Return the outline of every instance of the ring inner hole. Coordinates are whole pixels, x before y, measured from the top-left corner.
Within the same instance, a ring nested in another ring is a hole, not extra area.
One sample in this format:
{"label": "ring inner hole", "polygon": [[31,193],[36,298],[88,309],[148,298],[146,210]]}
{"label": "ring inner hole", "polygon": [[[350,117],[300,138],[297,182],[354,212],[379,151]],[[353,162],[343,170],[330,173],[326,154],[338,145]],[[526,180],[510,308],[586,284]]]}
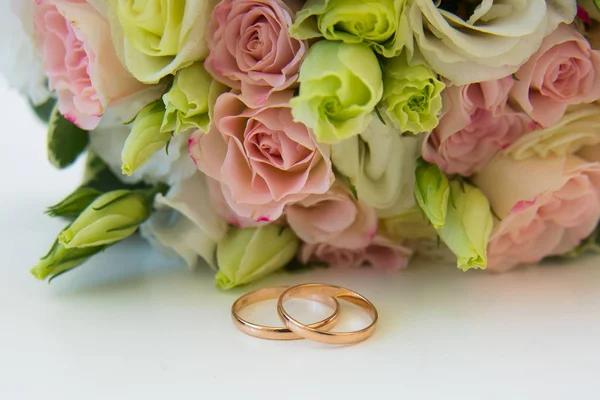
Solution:
{"label": "ring inner hole", "polygon": [[361,307],[348,301],[347,298],[338,298],[340,305],[340,317],[337,324],[331,330],[331,332],[350,332],[362,330],[371,324],[372,320],[368,313]]}
{"label": "ring inner hole", "polygon": [[[299,298],[294,298],[285,302],[285,308],[294,318],[304,324],[313,324],[331,316],[335,309],[318,301]],[[268,326],[284,326],[279,318],[276,310],[277,299],[272,299],[259,302],[250,305],[239,312],[240,317],[248,321],[257,324]]]}

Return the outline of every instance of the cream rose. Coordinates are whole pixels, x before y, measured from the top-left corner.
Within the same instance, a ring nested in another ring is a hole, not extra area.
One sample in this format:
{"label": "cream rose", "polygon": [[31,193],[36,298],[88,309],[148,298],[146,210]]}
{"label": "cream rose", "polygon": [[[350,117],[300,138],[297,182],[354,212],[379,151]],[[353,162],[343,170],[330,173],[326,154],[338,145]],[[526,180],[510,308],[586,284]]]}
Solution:
{"label": "cream rose", "polygon": [[572,0],[507,0],[503,1],[489,0],[473,3],[442,0],[436,8],[436,2],[429,0],[414,0],[408,9],[408,18],[418,49],[431,68],[457,85],[502,78],[516,71],[539,47],[544,37],[551,32],[562,22],[570,23],[574,18],[576,13],[576,2]]}
{"label": "cream rose", "polygon": [[583,104],[568,107],[565,114],[556,124],[544,129],[539,129],[523,136],[507,149],[503,153],[519,160],[537,156],[541,157],[564,156],[582,151],[587,151],[587,147],[600,144],[600,104]]}
{"label": "cream rose", "polygon": [[[145,83],[156,83],[163,77],[206,57],[208,53],[206,37],[208,23],[211,17],[211,12],[217,0],[108,0],[109,7],[108,14],[111,19],[112,37],[118,54],[126,66],[136,78]],[[93,0],[93,3],[100,3],[97,8],[106,8],[99,0]]]}

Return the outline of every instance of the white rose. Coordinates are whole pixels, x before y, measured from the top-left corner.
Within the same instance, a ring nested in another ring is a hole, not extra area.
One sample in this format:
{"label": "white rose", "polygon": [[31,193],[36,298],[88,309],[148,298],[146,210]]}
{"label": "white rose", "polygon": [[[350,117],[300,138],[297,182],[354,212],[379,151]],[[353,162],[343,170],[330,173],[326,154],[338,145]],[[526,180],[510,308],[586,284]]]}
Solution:
{"label": "white rose", "polygon": [[341,173],[348,177],[350,181],[355,187],[358,197],[361,201],[375,209],[380,217],[387,217],[396,215],[415,204],[413,189],[414,185],[414,173],[417,159],[420,155],[421,139],[415,135],[403,136],[395,129],[391,123],[383,124],[377,116],[373,116],[372,121],[365,132],[359,135],[340,142],[332,146],[331,158],[334,165]]}
{"label": "white rose", "polygon": [[227,223],[209,208],[210,198],[205,176],[199,172],[187,179],[179,182],[169,190],[166,196],[158,194],[155,200],[155,211],[147,222],[142,225],[141,229],[142,235],[148,239],[156,249],[166,255],[174,253],[182,258],[190,268],[195,267],[201,259],[205,261],[212,267],[216,269],[216,249],[219,242],[226,234],[228,227]]}
{"label": "white rose", "polygon": [[[499,79],[515,72],[539,47],[544,37],[555,29],[561,22],[570,23],[576,15],[576,0],[484,0],[479,3],[438,0],[439,7],[433,0],[413,0],[409,7],[408,17],[418,49],[431,68],[457,85],[464,85],[469,83]],[[469,5],[477,6],[469,10]]]}
{"label": "white rose", "polygon": [[504,155],[509,155],[515,159],[522,160],[537,156],[544,158],[552,156],[563,156],[583,151],[588,147],[592,147],[600,144],[600,104],[581,104],[574,106],[570,106],[563,117],[555,124],[547,128],[537,130],[523,136],[504,151]]}
{"label": "white rose", "polygon": [[50,94],[43,69],[41,55],[36,47],[34,40],[33,14],[34,0],[5,0],[0,3],[0,52],[2,56],[0,60],[0,73],[4,75],[11,86],[25,94],[33,104],[38,105],[43,103],[49,98]]}

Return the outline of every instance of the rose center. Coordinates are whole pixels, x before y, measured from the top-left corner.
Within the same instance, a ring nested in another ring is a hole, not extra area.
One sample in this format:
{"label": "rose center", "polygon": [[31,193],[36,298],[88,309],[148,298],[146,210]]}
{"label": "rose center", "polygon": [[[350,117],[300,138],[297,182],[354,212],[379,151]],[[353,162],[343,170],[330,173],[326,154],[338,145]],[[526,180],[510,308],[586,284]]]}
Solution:
{"label": "rose center", "polygon": [[469,19],[476,9],[482,2],[482,0],[433,0],[436,6],[440,9],[444,10],[453,14],[459,17],[465,21]]}
{"label": "rose center", "polygon": [[339,98],[335,97],[329,97],[323,101],[322,105],[323,113],[327,116],[332,117],[336,117],[339,113],[342,108],[341,102],[340,102]]}
{"label": "rose center", "polygon": [[408,101],[407,106],[411,111],[418,113],[424,113],[428,111],[429,105],[429,99],[431,95],[431,86],[427,85],[422,91],[417,94],[413,95]]}
{"label": "rose center", "polygon": [[270,156],[270,158],[276,158],[281,160],[282,156],[281,151],[281,143],[277,134],[260,133],[256,135],[257,144],[263,154]]}

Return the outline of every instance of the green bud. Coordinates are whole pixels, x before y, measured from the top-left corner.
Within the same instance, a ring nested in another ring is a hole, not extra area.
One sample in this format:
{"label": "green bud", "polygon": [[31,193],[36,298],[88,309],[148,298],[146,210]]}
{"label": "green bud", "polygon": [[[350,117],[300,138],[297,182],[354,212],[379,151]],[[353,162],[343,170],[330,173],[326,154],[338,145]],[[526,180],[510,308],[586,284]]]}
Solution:
{"label": "green bud", "polygon": [[72,269],[84,263],[87,259],[105,249],[107,246],[92,247],[68,249],[62,245],[56,240],[47,255],[40,259],[39,263],[30,271],[37,279],[42,280],[49,278],[50,281],[59,275]]}
{"label": "green bud", "polygon": [[416,134],[433,130],[438,124],[438,117],[441,112],[442,106],[441,92],[446,86],[437,79],[433,71],[424,65],[410,66],[403,55],[386,61],[383,67],[383,73],[384,91],[382,100],[388,116],[400,130]]}
{"label": "green bud", "polygon": [[219,271],[216,277],[216,286],[221,289],[229,289],[255,281],[287,265],[294,257],[299,246],[299,240],[291,229],[271,224],[256,228],[242,229],[232,227],[219,244],[217,250],[217,260]]}
{"label": "green bud", "polygon": [[45,212],[52,217],[76,218],[79,214],[101,194],[101,192],[95,189],[87,187],[80,187],[56,205],[49,207]]}
{"label": "green bud", "polygon": [[210,127],[212,115],[212,108],[218,96],[226,90],[225,86],[214,80],[200,62],[179,71],[170,90],[162,97],[166,110],[161,128],[162,132],[173,132],[177,134],[187,129],[199,129],[207,134]]}
{"label": "green bud", "polygon": [[458,180],[450,181],[450,198],[445,225],[437,231],[441,239],[452,251],[457,257],[457,264],[459,268],[465,271],[472,268],[479,269],[485,269],[487,265],[487,247],[493,224],[493,218],[489,202],[481,190],[473,186]]}
{"label": "green bud", "polygon": [[127,175],[131,175],[146,163],[155,152],[164,148],[172,137],[172,133],[165,133],[161,131],[162,122],[165,115],[164,103],[158,101],[150,104],[143,108],[134,120],[131,131],[124,145],[122,152],[122,172]]}
{"label": "green bud", "polygon": [[67,248],[92,247],[115,243],[126,238],[135,232],[140,224],[144,222],[150,216],[152,209],[152,196],[144,192],[140,191],[117,190],[102,195],[92,202],[79,216],[76,220],[59,235],[59,242]]}
{"label": "green bud", "polygon": [[419,159],[415,173],[416,177],[415,186],[415,197],[420,207],[436,229],[441,228],[445,223],[450,191],[449,183],[447,178],[436,164],[430,164],[421,159]]}

